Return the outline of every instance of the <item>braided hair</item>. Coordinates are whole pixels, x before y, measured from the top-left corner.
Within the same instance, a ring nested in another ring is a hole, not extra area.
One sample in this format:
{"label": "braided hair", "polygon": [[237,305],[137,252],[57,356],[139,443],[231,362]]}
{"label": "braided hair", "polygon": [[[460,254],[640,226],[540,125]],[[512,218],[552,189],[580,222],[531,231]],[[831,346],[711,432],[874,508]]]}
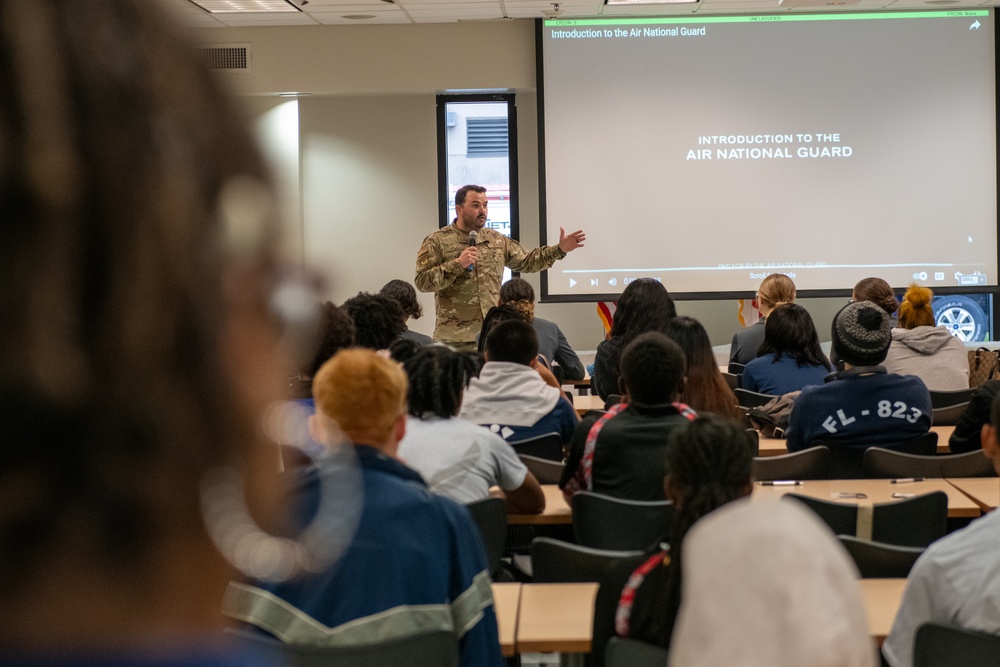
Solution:
{"label": "braided hair", "polygon": [[669,641],[681,599],[682,543],[690,528],[702,517],[721,506],[747,495],[751,487],[751,472],[752,450],[746,433],[736,422],[716,415],[703,415],[674,431],[669,438],[666,457],[666,484],[676,502],[676,517],[668,535],[673,566],[666,577],[661,578],[658,599],[670,602],[658,606],[653,616],[654,632]]}
{"label": "braided hair", "polygon": [[409,378],[408,409],[410,415],[421,418],[429,414],[443,418],[449,418],[457,415],[460,407],[464,390],[471,378],[475,376],[478,366],[476,354],[456,352],[445,346],[428,346],[421,349],[402,363]]}

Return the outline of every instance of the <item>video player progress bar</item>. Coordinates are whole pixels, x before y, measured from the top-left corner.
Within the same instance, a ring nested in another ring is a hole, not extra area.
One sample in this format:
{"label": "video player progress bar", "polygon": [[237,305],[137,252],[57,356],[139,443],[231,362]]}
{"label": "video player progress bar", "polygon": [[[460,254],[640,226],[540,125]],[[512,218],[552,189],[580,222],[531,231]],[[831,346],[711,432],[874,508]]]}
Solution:
{"label": "video player progress bar", "polygon": [[601,269],[568,269],[559,271],[565,274],[640,272],[661,272],[694,271],[756,270],[767,269],[774,270],[797,269],[877,268],[906,268],[953,267],[954,263],[901,263],[899,264],[828,264],[820,265],[798,264],[783,264],[779,266],[755,266],[749,265],[726,267],[677,267],[655,268],[623,268]]}

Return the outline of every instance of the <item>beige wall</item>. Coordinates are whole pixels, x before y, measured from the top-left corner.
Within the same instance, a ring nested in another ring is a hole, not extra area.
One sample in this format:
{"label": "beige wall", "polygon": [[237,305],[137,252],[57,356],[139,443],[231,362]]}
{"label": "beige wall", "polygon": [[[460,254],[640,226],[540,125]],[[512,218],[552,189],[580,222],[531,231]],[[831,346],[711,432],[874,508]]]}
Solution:
{"label": "beige wall", "polygon": [[[259,119],[258,129],[270,137],[276,130],[265,122],[281,98],[259,96],[291,91],[314,93],[299,98],[299,172],[278,178],[289,187],[300,186],[300,209],[285,216],[302,222],[289,225],[289,244],[302,243],[301,255],[331,278],[327,297],[339,302],[361,290],[376,291],[391,278],[413,279],[415,252],[424,236],[436,229],[438,219],[435,94],[475,89],[517,90],[521,241],[530,248],[538,244],[538,162],[533,30],[531,21],[455,24],[203,30],[196,34],[203,44],[250,43],[252,72],[224,75],[247,102],[248,114]],[[537,315],[558,322],[575,348],[593,350],[603,333],[593,302],[580,304],[539,304]],[[735,300],[679,302],[678,312],[698,318],[705,325],[715,346],[728,343],[737,324]],[[829,321],[844,299],[810,299],[801,302],[814,316],[822,339],[829,339]],[[427,315],[410,327],[429,334],[433,327],[432,295],[420,295]],[[288,158],[275,168],[294,171]],[[538,275],[526,277],[538,289]]]}

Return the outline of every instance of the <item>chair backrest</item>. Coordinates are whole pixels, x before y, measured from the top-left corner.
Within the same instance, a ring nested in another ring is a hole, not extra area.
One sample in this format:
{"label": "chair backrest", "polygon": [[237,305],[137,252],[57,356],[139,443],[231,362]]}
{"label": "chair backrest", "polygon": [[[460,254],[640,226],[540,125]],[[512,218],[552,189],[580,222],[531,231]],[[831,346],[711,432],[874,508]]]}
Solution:
{"label": "chair backrest", "polygon": [[[873,510],[871,540],[901,546],[925,547],[946,534],[947,526],[948,499],[944,492],[936,491],[900,501],[875,504]],[[801,502],[817,513],[838,535],[857,536],[858,507],[854,504],[837,503],[796,494],[785,494],[783,498]]]}
{"label": "chair backrest", "polygon": [[556,540],[551,538],[540,537],[534,539],[531,544],[532,578],[533,583],[561,583],[598,582],[611,566],[620,559],[641,555],[642,551],[614,551],[594,549]]}
{"label": "chair backrest", "polygon": [[730,389],[734,390],[741,387],[741,380],[742,376],[728,372],[722,372],[723,379],[725,380]]}
{"label": "chair backrest", "polygon": [[933,409],[948,407],[969,402],[976,388],[963,389],[948,391],[940,391],[930,390],[929,392]]}
{"label": "chair backrest", "polygon": [[970,402],[966,402],[950,406],[932,409],[932,425],[938,426],[945,425],[956,425],[968,408]]}
{"label": "chair backrest", "polygon": [[745,431],[746,432],[752,456],[758,456],[759,452],[760,435],[758,431],[752,428],[746,428]]}
{"label": "chair backrest", "polygon": [[754,457],[751,466],[752,478],[756,481],[795,480],[808,480],[829,479],[830,457],[830,450],[823,446],[817,446],[801,451],[784,455],[765,457]]}
{"label": "chair backrest", "polygon": [[459,663],[459,650],[457,634],[450,631],[433,631],[419,635],[400,639],[381,641],[373,645],[338,647],[320,647],[289,645],[254,631],[233,629],[227,633],[250,646],[262,664],[284,664],[290,667],[382,667],[386,665],[406,665],[416,667],[457,667]]}
{"label": "chair backrest", "polygon": [[[857,479],[863,477],[863,462],[865,451],[869,448],[849,446],[849,443],[825,441],[815,441],[811,444],[827,446],[830,450],[831,457],[830,466],[830,479]],[[933,430],[911,439],[894,443],[882,443],[874,445],[888,450],[918,455],[930,456],[936,454],[938,434]]]}
{"label": "chair backrest", "polygon": [[620,394],[610,394],[606,400],[604,408],[607,410],[613,406],[621,403],[622,397]]}
{"label": "chair backrest", "polygon": [[488,498],[466,505],[480,532],[484,545],[491,574],[497,571],[506,546],[507,534],[507,520],[506,507],[504,501],[498,498]]}
{"label": "chair backrest", "polygon": [[917,559],[924,552],[924,548],[894,545],[878,542],[860,540],[854,536],[844,535],[837,536],[854,561],[857,566],[862,578],[906,578]]}
{"label": "chair backrest", "polygon": [[563,443],[560,434],[556,433],[548,433],[542,435],[527,439],[516,441],[510,441],[509,443],[519,455],[524,454],[554,461],[563,461]]}
{"label": "chair backrest", "polygon": [[918,628],[914,644],[914,667],[967,667],[971,665],[995,665],[1000,655],[1000,636],[931,623],[926,623]]}
{"label": "chair backrest", "polygon": [[994,477],[998,475],[991,461],[979,450],[960,454],[946,455],[922,456],[897,452],[875,447],[865,450],[863,461],[863,477],[868,478],[919,477],[934,478],[957,477]]}
{"label": "chair backrest", "polygon": [[737,375],[742,375],[745,369],[745,364],[741,364],[736,362],[730,362],[727,369],[730,374]]}
{"label": "chair backrest", "polygon": [[733,391],[737,399],[738,404],[741,408],[748,409],[761,406],[778,397],[773,395],[756,392],[741,388],[736,388]]}
{"label": "chair backrest", "polygon": [[663,667],[667,661],[668,652],[664,648],[632,639],[616,637],[609,640],[605,653],[605,667]]}
{"label": "chair backrest", "polygon": [[576,542],[580,545],[591,548],[613,550],[643,550],[664,535],[669,529],[675,517],[674,504],[669,501],[642,501],[626,500],[591,492],[579,492],[572,497],[573,526]]}
{"label": "chair backrest", "polygon": [[521,460],[535,477],[540,484],[558,484],[561,478],[565,464],[560,461],[555,461],[525,454],[518,454]]}

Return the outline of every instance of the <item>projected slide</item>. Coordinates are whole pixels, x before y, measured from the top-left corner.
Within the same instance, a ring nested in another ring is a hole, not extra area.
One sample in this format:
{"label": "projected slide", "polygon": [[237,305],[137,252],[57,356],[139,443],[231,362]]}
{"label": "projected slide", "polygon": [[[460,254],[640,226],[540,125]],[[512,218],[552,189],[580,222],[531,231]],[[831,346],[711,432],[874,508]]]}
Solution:
{"label": "projected slide", "polygon": [[549,20],[541,25],[544,234],[551,243],[561,228],[586,230],[587,246],[557,263],[547,274],[546,294],[587,300],[620,293],[630,279],[648,276],[660,279],[672,293],[710,296],[752,293],[765,275],[779,270],[792,276],[801,291],[847,289],[864,276],[881,276],[897,287],[915,280],[932,288],[997,286],[997,194],[994,24],[991,10],[962,11],[641,19]]}

